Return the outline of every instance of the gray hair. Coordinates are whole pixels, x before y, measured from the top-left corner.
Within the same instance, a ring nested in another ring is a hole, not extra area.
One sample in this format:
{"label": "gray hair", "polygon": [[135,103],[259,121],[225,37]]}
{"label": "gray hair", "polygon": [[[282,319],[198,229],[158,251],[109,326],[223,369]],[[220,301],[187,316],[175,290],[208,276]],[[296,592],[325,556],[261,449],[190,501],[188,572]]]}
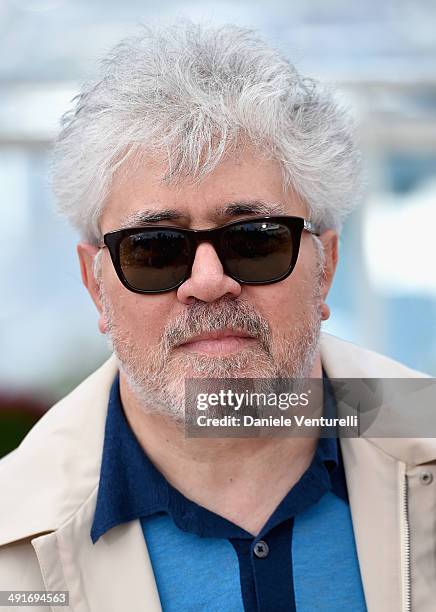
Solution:
{"label": "gray hair", "polygon": [[321,230],[331,227],[339,231],[360,190],[360,157],[355,147],[352,122],[349,115],[330,90],[311,79],[302,77],[289,61],[259,38],[253,31],[232,25],[213,27],[182,21],[170,26],[142,27],[140,33],[121,42],[102,63],[96,81],[87,84],[73,101],[74,105],[62,118],[62,128],[54,147],[53,162],[53,186],[59,207],[85,240],[95,244],[101,237],[99,220],[115,171],[129,159],[133,163],[140,163],[141,153],[162,153],[168,162],[164,181],[176,183],[188,179],[199,180],[215,169],[226,152],[242,150],[248,143],[272,160],[276,160],[282,168],[284,189],[292,186],[306,202],[311,218]]}

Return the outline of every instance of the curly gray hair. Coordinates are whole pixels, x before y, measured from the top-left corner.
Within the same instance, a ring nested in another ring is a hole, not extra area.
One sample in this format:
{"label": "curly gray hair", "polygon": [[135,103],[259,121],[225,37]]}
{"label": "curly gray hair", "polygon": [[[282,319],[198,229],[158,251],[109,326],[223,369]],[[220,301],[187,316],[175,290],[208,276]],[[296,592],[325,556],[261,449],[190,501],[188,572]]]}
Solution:
{"label": "curly gray hair", "polygon": [[354,143],[353,126],[349,115],[330,90],[311,79],[302,77],[290,62],[250,30],[232,25],[214,27],[183,21],[169,26],[143,27],[138,34],[121,42],[102,63],[95,81],[87,84],[73,102],[73,108],[62,117],[62,128],[53,151],[53,186],[59,207],[85,240],[95,244],[101,239],[99,220],[115,171],[129,159],[133,161],[143,152],[162,153],[167,161],[167,171],[163,180],[178,182],[190,177],[198,181],[213,170],[228,151],[236,150],[248,143],[279,163],[282,169],[284,190],[291,185],[306,201],[311,219],[322,229],[332,227],[340,231],[345,216],[351,209],[360,191],[360,157]]}

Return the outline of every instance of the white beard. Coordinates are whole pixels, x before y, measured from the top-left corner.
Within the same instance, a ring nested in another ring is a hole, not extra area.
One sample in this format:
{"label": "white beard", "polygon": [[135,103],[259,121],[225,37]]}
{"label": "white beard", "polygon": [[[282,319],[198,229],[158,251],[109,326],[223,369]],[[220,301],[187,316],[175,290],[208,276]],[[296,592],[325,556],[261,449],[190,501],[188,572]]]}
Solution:
{"label": "white beard", "polygon": [[[188,307],[177,317],[168,323],[164,330],[159,344],[151,354],[151,348],[138,344],[134,335],[128,330],[119,328],[111,305],[101,290],[104,317],[107,323],[107,338],[131,390],[145,412],[152,412],[169,417],[181,425],[185,421],[185,378],[254,378],[259,379],[308,378],[311,374],[318,347],[321,321],[317,305],[319,300],[314,298],[300,324],[275,337],[266,319],[257,313],[247,300],[224,297],[213,303],[196,302]],[[201,333],[216,331],[224,328],[232,328],[248,333],[258,339],[258,344],[226,356],[212,356],[174,351],[176,346]]]}

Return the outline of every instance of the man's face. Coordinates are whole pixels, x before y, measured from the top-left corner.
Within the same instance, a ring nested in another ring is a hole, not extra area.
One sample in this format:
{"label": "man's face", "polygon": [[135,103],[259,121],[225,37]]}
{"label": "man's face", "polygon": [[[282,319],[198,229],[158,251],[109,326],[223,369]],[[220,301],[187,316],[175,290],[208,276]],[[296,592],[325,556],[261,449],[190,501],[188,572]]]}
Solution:
{"label": "man's face", "polygon": [[[91,251],[79,246],[82,269],[87,268],[88,287],[100,311],[100,328],[109,338],[120,363],[121,374],[146,410],[157,410],[178,420],[183,420],[183,381],[185,377],[308,377],[312,374],[321,321],[320,307],[332,278],[322,276],[319,252],[311,234],[303,232],[298,260],[293,273],[283,281],[269,285],[242,285],[225,274],[212,244],[202,242],[197,249],[191,275],[178,289],[167,293],[142,295],[131,292],[122,285],[115,272],[107,249],[103,249],[99,285],[90,283],[92,264]],[[159,220],[155,224],[179,226],[194,229],[206,229],[235,220],[259,215],[259,203],[271,208],[271,213],[307,217],[307,210],[299,198],[290,190],[284,194],[280,168],[277,163],[248,152],[241,156],[226,159],[215,171],[197,184],[187,181],[180,186],[166,185],[161,180],[167,168],[162,164],[148,160],[143,171],[117,176],[101,219],[102,234],[121,228],[126,218],[139,213],[164,213],[169,220]]]}

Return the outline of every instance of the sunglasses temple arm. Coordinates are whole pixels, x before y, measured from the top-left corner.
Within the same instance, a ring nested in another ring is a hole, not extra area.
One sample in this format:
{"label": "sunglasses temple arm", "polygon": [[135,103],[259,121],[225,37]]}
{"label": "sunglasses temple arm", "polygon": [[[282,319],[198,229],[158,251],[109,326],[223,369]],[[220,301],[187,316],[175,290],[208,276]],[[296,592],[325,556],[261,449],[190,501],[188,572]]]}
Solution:
{"label": "sunglasses temple arm", "polygon": [[317,236],[319,236],[319,232],[317,232],[313,223],[312,222],[305,219],[304,220],[304,224],[303,229]]}

